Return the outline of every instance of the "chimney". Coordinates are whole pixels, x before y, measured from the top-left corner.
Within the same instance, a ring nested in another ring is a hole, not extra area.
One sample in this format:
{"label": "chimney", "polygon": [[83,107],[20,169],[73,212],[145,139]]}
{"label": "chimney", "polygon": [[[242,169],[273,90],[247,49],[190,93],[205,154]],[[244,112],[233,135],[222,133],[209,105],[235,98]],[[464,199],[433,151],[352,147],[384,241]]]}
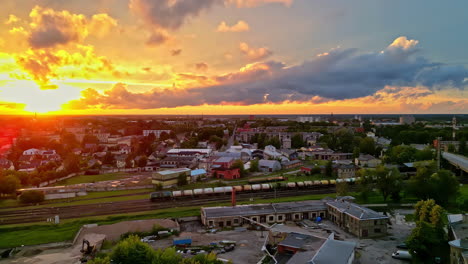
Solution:
{"label": "chimney", "polygon": [[236,205],[236,189],[234,188],[232,188],[231,202],[233,207],[237,206]]}

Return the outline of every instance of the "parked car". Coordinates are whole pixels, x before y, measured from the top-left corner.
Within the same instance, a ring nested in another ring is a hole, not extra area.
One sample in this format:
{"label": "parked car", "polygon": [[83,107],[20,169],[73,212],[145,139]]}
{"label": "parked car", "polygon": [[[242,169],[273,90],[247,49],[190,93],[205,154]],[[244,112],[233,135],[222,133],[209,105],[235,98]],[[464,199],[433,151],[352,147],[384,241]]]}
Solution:
{"label": "parked car", "polygon": [[407,247],[406,243],[402,243],[398,245],[397,244],[396,248],[401,249],[407,250],[408,249],[408,245]]}
{"label": "parked car", "polygon": [[412,258],[411,254],[408,251],[404,250],[397,250],[396,252],[392,253],[392,258],[404,260],[411,260]]}

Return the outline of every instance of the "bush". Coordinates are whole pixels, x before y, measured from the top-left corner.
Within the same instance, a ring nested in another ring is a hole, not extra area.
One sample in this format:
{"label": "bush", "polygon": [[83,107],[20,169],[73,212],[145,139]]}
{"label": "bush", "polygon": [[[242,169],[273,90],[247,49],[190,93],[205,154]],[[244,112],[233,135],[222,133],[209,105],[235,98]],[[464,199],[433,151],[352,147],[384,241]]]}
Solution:
{"label": "bush", "polygon": [[29,190],[31,191],[27,191],[23,192],[19,198],[20,198],[20,202],[24,204],[36,203],[40,203],[44,201],[45,197],[43,192],[35,190]]}

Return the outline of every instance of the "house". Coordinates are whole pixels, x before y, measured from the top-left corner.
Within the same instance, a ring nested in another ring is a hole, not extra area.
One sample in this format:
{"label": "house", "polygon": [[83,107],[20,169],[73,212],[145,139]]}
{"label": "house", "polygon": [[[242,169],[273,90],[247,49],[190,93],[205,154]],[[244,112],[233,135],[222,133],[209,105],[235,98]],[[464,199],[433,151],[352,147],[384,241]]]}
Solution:
{"label": "house", "polygon": [[282,153],[278,152],[276,148],[274,146],[270,145],[269,145],[267,146],[266,146],[263,152],[264,158],[267,159],[277,159],[283,161],[285,161],[290,160],[284,156],[283,155]]}
{"label": "house", "polygon": [[13,162],[9,160],[4,158],[0,158],[0,167],[1,169],[10,170],[14,170],[15,168]]}
{"label": "house", "polygon": [[116,167],[120,169],[126,167],[126,160],[128,156],[127,154],[122,154],[118,155],[115,155],[114,158],[116,163]]}
{"label": "house", "polygon": [[118,144],[118,146],[120,154],[130,154],[132,149],[131,148],[129,145],[125,144]]}
{"label": "house", "polygon": [[168,156],[194,156],[198,158],[206,157],[211,156],[212,152],[212,149],[205,148],[207,149],[171,149],[165,154]]}
{"label": "house", "polygon": [[213,173],[217,178],[230,179],[236,179],[240,178],[240,172],[239,168],[231,168],[236,159],[232,157],[221,157],[215,160],[214,160],[211,166]]}
{"label": "house", "polygon": [[381,164],[383,162],[379,159],[374,157],[374,156],[367,154],[363,155],[362,153],[358,158],[355,159],[355,164],[358,166],[365,167],[374,168]]}
{"label": "house", "polygon": [[162,133],[165,133],[169,135],[171,132],[171,130],[143,130],[143,136],[149,136],[149,134],[154,134],[156,139],[159,139]]}
{"label": "house", "polygon": [[294,160],[298,159],[298,152],[296,150],[288,149],[280,149],[279,152],[284,156],[290,160]]}
{"label": "house", "polygon": [[30,149],[23,151],[23,155],[39,155],[41,154],[41,150],[33,148],[31,149]]}
{"label": "house", "polygon": [[175,169],[164,170],[153,173],[152,177],[152,181],[153,185],[160,185],[164,188],[169,188],[177,185],[179,175],[185,175],[187,179],[187,182],[191,182],[191,179],[190,174],[191,170],[187,168],[173,168]]}
{"label": "house", "polygon": [[261,159],[263,160],[259,160],[259,170],[263,172],[272,172],[277,171],[281,169],[281,165],[279,161],[275,160],[269,160]]}
{"label": "house", "polygon": [[450,264],[468,264],[468,214],[447,214],[448,222],[448,231],[450,251]]}

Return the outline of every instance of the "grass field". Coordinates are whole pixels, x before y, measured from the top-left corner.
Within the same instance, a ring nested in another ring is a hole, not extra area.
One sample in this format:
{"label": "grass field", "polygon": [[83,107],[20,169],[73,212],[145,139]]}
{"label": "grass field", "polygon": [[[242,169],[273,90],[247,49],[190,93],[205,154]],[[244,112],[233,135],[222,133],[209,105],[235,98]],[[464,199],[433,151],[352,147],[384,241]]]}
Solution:
{"label": "grass field", "polygon": [[[26,206],[15,208],[8,208],[0,209],[0,211],[24,209],[29,209],[45,207],[52,206],[64,206],[85,204],[89,204],[105,202],[123,201],[148,198],[148,194],[141,194],[153,191],[155,190],[151,189],[139,189],[137,190],[108,191],[104,192],[89,192],[88,195],[84,196],[77,197],[65,199],[52,200],[46,201],[42,204],[37,206]],[[13,206],[18,206],[20,205],[18,201],[9,199],[11,200],[4,200],[0,201],[0,207]],[[111,196],[124,195],[128,195],[130,194],[135,194],[135,195],[116,197],[109,197]],[[98,198],[100,199],[88,200],[93,198]]]}
{"label": "grass field", "polygon": [[117,173],[111,173],[95,175],[81,175],[70,178],[53,184],[53,186],[62,186],[78,184],[85,183],[92,183],[102,181],[116,180],[127,177],[130,175],[127,173],[119,172]]}

